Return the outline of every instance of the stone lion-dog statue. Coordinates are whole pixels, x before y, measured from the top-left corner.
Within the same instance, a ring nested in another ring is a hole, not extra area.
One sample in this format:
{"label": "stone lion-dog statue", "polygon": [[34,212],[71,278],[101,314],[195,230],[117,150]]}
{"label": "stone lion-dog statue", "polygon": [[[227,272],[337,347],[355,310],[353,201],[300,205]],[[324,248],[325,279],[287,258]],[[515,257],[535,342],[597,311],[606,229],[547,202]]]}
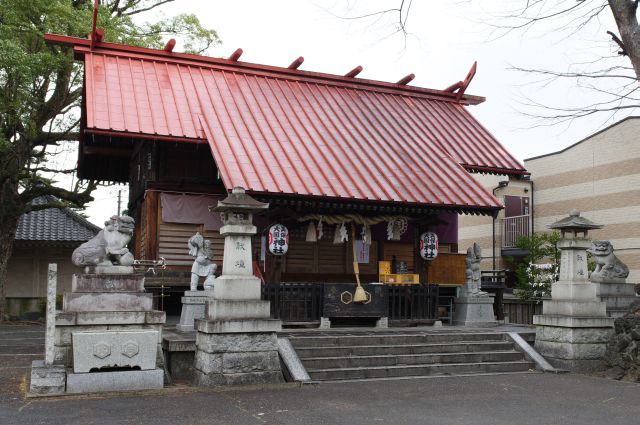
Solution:
{"label": "stone lion-dog statue", "polygon": [[593,256],[596,264],[596,268],[591,275],[591,279],[625,279],[629,274],[629,268],[617,258],[613,252],[614,250],[613,245],[607,240],[595,240],[587,251]]}
{"label": "stone lion-dog statue", "polygon": [[134,255],[128,250],[127,246],[133,235],[135,223],[134,218],[127,216],[112,216],[109,220],[105,221],[105,228],[98,233],[95,237],[84,243],[74,250],[72,254],[72,261],[75,266],[110,266],[115,265],[128,266],[132,266],[134,262]]}

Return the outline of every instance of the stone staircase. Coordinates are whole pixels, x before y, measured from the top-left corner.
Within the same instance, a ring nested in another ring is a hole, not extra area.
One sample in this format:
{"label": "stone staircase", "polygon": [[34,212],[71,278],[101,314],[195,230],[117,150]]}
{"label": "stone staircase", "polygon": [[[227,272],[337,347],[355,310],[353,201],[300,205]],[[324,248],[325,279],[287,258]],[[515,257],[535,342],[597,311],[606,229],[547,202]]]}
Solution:
{"label": "stone staircase", "polygon": [[279,336],[288,338],[313,381],[331,381],[389,379],[435,376],[454,376],[482,374],[522,373],[534,369],[534,364],[526,360],[521,352],[515,350],[514,345],[505,334],[492,332],[476,332],[468,333],[443,331],[439,333],[415,331],[411,332],[352,332],[348,333],[330,332],[319,334],[292,333]]}

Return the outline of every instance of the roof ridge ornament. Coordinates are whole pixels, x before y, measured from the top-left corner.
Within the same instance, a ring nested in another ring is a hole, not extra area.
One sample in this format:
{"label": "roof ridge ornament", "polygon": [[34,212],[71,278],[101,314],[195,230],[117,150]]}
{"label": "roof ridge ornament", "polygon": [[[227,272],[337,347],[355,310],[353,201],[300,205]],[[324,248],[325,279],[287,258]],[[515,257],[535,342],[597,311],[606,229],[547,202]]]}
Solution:
{"label": "roof ridge ornament", "polygon": [[459,81],[448,87],[442,90],[446,92],[456,93],[456,101],[459,102],[464,94],[475,75],[477,70],[477,61],[474,62],[467,75],[463,81]]}
{"label": "roof ridge ornament", "polygon": [[94,0],[94,4],[92,18],[92,28],[91,32],[89,36],[90,40],[90,48],[93,49],[95,43],[99,43],[103,41],[105,32],[104,28],[97,28],[97,21],[99,4],[99,0]]}

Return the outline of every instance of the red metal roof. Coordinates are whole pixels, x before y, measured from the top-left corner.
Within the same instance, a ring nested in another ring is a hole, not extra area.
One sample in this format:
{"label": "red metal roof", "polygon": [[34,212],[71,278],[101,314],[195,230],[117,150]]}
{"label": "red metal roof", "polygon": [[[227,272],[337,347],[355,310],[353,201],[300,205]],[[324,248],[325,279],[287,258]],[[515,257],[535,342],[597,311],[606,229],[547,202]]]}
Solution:
{"label": "red metal roof", "polygon": [[463,103],[477,103],[481,98],[464,95],[460,104],[451,93],[392,84],[206,58],[198,62],[189,55],[172,54],[135,48],[130,51],[76,46],[76,51],[85,56],[86,131],[197,141],[207,138],[226,187],[240,186],[253,191],[389,201],[460,207],[466,209],[501,208],[500,203],[477,183],[459,164],[469,168],[518,174],[526,171],[467,110]]}

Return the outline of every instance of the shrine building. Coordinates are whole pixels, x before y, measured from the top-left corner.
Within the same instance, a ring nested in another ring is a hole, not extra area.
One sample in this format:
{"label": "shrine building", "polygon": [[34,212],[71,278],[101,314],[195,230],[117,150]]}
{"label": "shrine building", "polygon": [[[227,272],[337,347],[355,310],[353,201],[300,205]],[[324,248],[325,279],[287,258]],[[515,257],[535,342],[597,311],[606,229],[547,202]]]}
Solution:
{"label": "shrine building", "polygon": [[[475,64],[466,79],[442,90],[409,86],[412,74],[395,83],[358,78],[360,66],[341,76],[301,70],[302,57],[285,68],[242,62],[240,48],[228,60],[173,52],[172,45],[160,50],[47,34],[48,43],[72,46],[77,60],[85,64],[78,166],[79,179],[129,184],[128,214],[136,219],[135,251],[136,259],[166,259],[167,269],[146,282],[168,314],[179,314],[181,294],[188,287],[192,261],[186,241],[197,232],[213,242],[214,260],[221,268],[223,250],[219,215],[208,210],[237,186],[270,208],[253,219],[259,233],[253,238],[254,273],[263,279],[264,296],[272,299],[272,314],[291,322],[314,322],[319,316],[314,296],[328,283],[355,283],[353,262],[357,263],[362,283],[382,282],[395,288],[439,288],[440,294],[465,282],[464,247],[458,247],[458,215],[494,216],[504,206],[470,174],[479,173],[507,175],[516,180],[529,173],[468,111],[486,99],[465,92],[475,72]],[[283,225],[289,234],[286,252],[276,256],[270,251],[268,234],[275,224]],[[436,234],[437,256],[426,261],[420,253],[422,234]],[[395,319],[436,315],[432,305],[426,314],[398,309]]]}

